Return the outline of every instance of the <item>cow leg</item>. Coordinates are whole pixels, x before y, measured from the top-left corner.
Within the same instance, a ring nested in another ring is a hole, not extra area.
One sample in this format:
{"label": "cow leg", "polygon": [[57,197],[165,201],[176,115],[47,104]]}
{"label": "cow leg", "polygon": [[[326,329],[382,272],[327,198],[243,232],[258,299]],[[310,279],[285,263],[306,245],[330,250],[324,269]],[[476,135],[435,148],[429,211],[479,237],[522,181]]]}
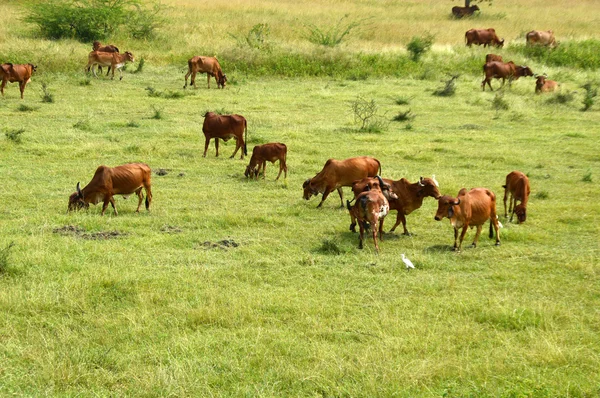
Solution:
{"label": "cow leg", "polygon": [[203,155],[203,157],[206,157],[208,146],[209,146],[210,138],[206,137],[205,140],[205,147]]}
{"label": "cow leg", "polygon": [[458,240],[458,229],[456,228],[454,228],[454,242],[453,249],[454,251],[458,251],[457,238]]}
{"label": "cow leg", "polygon": [[3,78],[2,83],[0,86],[0,91],[2,95],[3,97],[4,95],[4,89],[6,85],[7,81],[8,80],[4,79]]}
{"label": "cow leg", "polygon": [[101,216],[103,216],[110,202],[111,197],[107,194],[104,199],[103,204],[102,210],[101,212]]}
{"label": "cow leg", "polygon": [[116,207],[115,200],[114,202],[114,198],[112,195],[110,198],[110,203],[112,206],[114,210],[114,215],[117,216],[118,214]]}
{"label": "cow leg", "polygon": [[343,197],[343,192],[341,187],[337,188],[338,193],[340,197],[341,203],[341,208],[344,208]]}
{"label": "cow leg", "polygon": [[499,234],[499,223],[497,218],[495,214],[493,212],[491,217],[490,224],[490,232],[489,237],[492,238],[493,233],[492,228],[495,230],[496,234],[496,241],[495,245],[498,246],[502,243],[500,243]]}
{"label": "cow leg", "polygon": [[[236,137],[236,147],[234,152],[230,157],[230,158],[234,158],[237,152],[241,147],[241,145],[238,139]],[[244,155],[243,152],[243,148],[242,150],[241,158],[242,160]]]}
{"label": "cow leg", "polygon": [[144,185],[144,186],[146,193],[146,201],[145,206],[148,212],[149,210],[152,200],[152,196],[151,187],[148,180],[148,183]]}
{"label": "cow leg", "polygon": [[[107,70],[107,72],[106,76],[108,76],[111,71],[111,66],[109,66]],[[101,70],[100,71],[101,73]]]}
{"label": "cow leg", "polygon": [[506,187],[504,194],[503,202],[504,206],[504,210],[505,214],[504,217],[507,218],[507,204],[508,190]]}
{"label": "cow leg", "polygon": [[207,71],[207,81],[208,89],[210,89],[210,77],[211,77],[209,73]]}
{"label": "cow leg", "polygon": [[19,81],[19,86],[21,95],[21,99],[25,98],[24,97],[24,93],[25,87],[27,83],[27,81],[21,81],[20,83]]}
{"label": "cow leg", "polygon": [[217,138],[215,138],[215,143],[216,153],[216,157],[218,157],[219,141],[219,139]]}
{"label": "cow leg", "polygon": [[[279,162],[279,165],[280,167],[278,175],[275,181],[277,181],[279,178],[285,166],[285,165],[281,159]],[[286,174],[285,178],[287,178],[287,172],[287,170],[285,174]]]}
{"label": "cow leg", "polygon": [[[185,89],[187,87],[188,83],[188,79],[192,72],[190,71],[192,70],[188,70],[188,73],[186,73],[185,78],[185,83],[183,87]],[[192,83],[193,85],[193,81],[192,79]]]}
{"label": "cow leg", "polygon": [[379,249],[377,238],[377,226],[378,222],[377,218],[375,218],[371,228],[376,252],[378,255]]}
{"label": "cow leg", "polygon": [[96,70],[97,66],[98,65],[94,64],[91,66],[92,74],[95,75],[93,76],[97,78]]}
{"label": "cow leg", "polygon": [[317,207],[318,208],[322,207],[323,204],[326,199],[332,190],[330,187],[326,187],[326,188],[322,196],[322,200],[321,201]]}
{"label": "cow leg", "polygon": [[267,164],[266,160],[262,162],[263,178],[264,179],[266,179],[266,164]]}
{"label": "cow leg", "polygon": [[139,188],[139,189],[135,191],[135,192],[138,197],[138,205],[136,211],[138,214],[143,200],[142,187]]}
{"label": "cow leg", "polygon": [[384,241],[383,240],[383,234],[384,234],[383,230],[383,226],[385,218],[386,217],[383,217],[379,219],[379,232],[380,240]]}
{"label": "cow leg", "polygon": [[511,199],[510,206],[512,209],[513,210],[509,209],[509,211],[511,214],[509,221],[510,222],[512,222],[513,218],[516,208],[517,204],[517,200],[516,197],[511,195]]}
{"label": "cow leg", "polygon": [[359,249],[363,249],[364,230],[364,223],[362,220],[358,220],[359,226]]}
{"label": "cow leg", "polygon": [[475,238],[472,244],[472,247],[475,248],[477,247],[478,240],[482,230],[482,225],[478,225],[476,228],[476,233]]}
{"label": "cow leg", "polygon": [[457,251],[460,252],[462,245],[462,243],[466,234],[468,227],[468,226],[469,225],[465,224],[462,229],[459,242],[458,249]]}

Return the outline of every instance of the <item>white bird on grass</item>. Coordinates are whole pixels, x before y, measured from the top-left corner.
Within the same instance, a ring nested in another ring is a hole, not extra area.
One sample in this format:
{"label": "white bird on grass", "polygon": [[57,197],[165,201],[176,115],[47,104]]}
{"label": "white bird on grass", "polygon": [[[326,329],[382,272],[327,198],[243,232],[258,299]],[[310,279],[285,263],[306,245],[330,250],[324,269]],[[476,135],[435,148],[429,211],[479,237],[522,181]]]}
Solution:
{"label": "white bird on grass", "polygon": [[432,174],[432,179],[433,181],[437,188],[438,186],[439,188],[439,184],[437,180],[436,179],[434,174]]}
{"label": "white bird on grass", "polygon": [[407,271],[408,270],[413,269],[415,268],[412,262],[407,258],[406,258],[404,253],[401,254],[402,258],[402,261],[405,263]]}

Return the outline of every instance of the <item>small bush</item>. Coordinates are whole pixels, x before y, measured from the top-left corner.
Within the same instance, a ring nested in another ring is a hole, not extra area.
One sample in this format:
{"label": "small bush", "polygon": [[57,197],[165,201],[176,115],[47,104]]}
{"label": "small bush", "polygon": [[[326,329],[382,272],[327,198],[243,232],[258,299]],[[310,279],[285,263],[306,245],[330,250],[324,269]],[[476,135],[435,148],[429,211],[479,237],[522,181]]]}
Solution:
{"label": "small bush", "polygon": [[14,242],[11,242],[10,244],[3,249],[0,249],[0,274],[4,274],[8,271],[9,265],[9,256],[11,248],[14,247]]}
{"label": "small bush", "polygon": [[360,123],[359,131],[370,132],[380,132],[387,127],[387,122],[378,115],[378,107],[374,99],[368,101],[360,96],[350,103],[350,107],[353,114],[355,123]]}
{"label": "small bush", "polygon": [[21,104],[17,107],[17,111],[22,112],[31,112],[37,109],[37,108],[23,104]]}
{"label": "small bush", "polygon": [[460,75],[452,75],[450,79],[445,82],[445,86],[434,91],[433,95],[444,97],[454,96],[456,91],[456,81]]}
{"label": "small bush", "polygon": [[570,91],[569,92],[559,93],[556,94],[547,100],[547,103],[552,104],[567,104],[571,102],[575,99],[575,93]]}
{"label": "small bush", "polygon": [[433,43],[434,36],[429,34],[424,36],[418,37],[420,36],[414,36],[408,44],[407,49],[411,55],[411,59],[416,62],[418,62],[422,55],[426,53],[431,47]]}
{"label": "small bush", "polygon": [[5,132],[5,135],[7,139],[15,143],[21,143],[22,141],[22,134],[26,131],[23,129],[12,129]]}
{"label": "small bush", "polygon": [[316,26],[311,24],[305,25],[308,30],[308,32],[305,37],[310,42],[317,45],[332,47],[339,45],[350,32],[361,25],[363,21],[347,21],[348,15],[347,14],[339,20],[336,24],[327,30],[321,29]]}
{"label": "small bush", "polygon": [[142,56],[139,61],[136,70],[132,73],[141,73],[143,69],[145,62],[145,60]]}
{"label": "small bush", "polygon": [[408,105],[410,100],[409,98],[400,97],[396,99],[395,102],[398,105]]}
{"label": "small bush", "polygon": [[582,181],[585,182],[592,182],[592,173],[593,172],[589,171],[583,176]]}
{"label": "small bush", "polygon": [[132,120],[133,121],[129,121],[125,126],[129,128],[139,128],[140,126],[141,125],[137,122]]}
{"label": "small bush", "polygon": [[538,199],[544,200],[549,198],[549,193],[546,191],[540,191],[535,194],[535,198]]}
{"label": "small bush", "polygon": [[270,28],[268,24],[262,23],[254,25],[246,35],[238,37],[230,33],[229,35],[235,39],[241,47],[242,46],[246,45],[252,49],[263,50],[270,50],[271,46],[269,42]]}
{"label": "small bush", "polygon": [[392,120],[395,121],[404,122],[402,121],[407,121],[411,120],[415,118],[415,117],[414,113],[413,115],[410,109],[405,112],[401,112],[394,116]]}
{"label": "small bush", "polygon": [[48,86],[46,82],[42,82],[41,84],[43,93],[42,94],[41,98],[43,103],[52,103],[54,102],[54,98],[53,94],[48,91]]}
{"label": "small bush", "polygon": [[90,77],[86,77],[85,79],[79,81],[79,85],[82,86],[90,86],[92,81]]}
{"label": "small bush", "polygon": [[583,101],[583,106],[582,111],[586,111],[588,110],[594,105],[598,90],[598,89],[591,86],[593,85],[589,82],[585,84],[581,87],[585,90],[585,95]]}
{"label": "small bush", "polygon": [[493,100],[491,100],[492,109],[496,111],[496,117],[498,117],[500,111],[507,110],[509,109],[509,103],[502,97],[504,97],[503,93],[496,93]]}
{"label": "small bush", "polygon": [[182,92],[178,91],[159,91],[150,86],[145,89],[148,91],[148,96],[158,98],[177,99],[182,98],[186,95]]}
{"label": "small bush", "polygon": [[151,118],[152,119],[158,120],[163,119],[163,112],[162,114],[163,108],[159,108],[155,106],[152,106],[153,114]]}
{"label": "small bush", "polygon": [[324,239],[321,246],[316,250],[324,254],[329,254],[338,255],[342,253],[342,251],[339,247],[336,242],[333,241],[328,239]]}
{"label": "small bush", "polygon": [[79,120],[72,126],[75,128],[84,131],[91,131],[92,129],[92,127],[89,121],[90,120]]}

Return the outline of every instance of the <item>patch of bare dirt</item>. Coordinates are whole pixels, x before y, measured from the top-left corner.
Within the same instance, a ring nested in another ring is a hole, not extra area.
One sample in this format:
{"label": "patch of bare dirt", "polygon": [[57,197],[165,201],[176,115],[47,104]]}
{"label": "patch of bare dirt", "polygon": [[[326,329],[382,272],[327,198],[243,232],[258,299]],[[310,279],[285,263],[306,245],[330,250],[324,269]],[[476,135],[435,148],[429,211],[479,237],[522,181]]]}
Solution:
{"label": "patch of bare dirt", "polygon": [[233,247],[234,248],[239,246],[240,244],[236,242],[232,239],[227,239],[216,242],[205,241],[202,245],[204,248],[209,249],[216,248],[225,249]]}
{"label": "patch of bare dirt", "polygon": [[181,228],[177,226],[165,225],[160,228],[160,232],[172,234],[177,233],[181,233],[183,232],[182,228]]}
{"label": "patch of bare dirt", "polygon": [[62,227],[53,229],[53,232],[62,236],[71,236],[83,239],[90,240],[103,240],[112,239],[127,235],[126,233],[122,233],[118,231],[101,231],[88,233],[82,227],[71,225],[67,225]]}

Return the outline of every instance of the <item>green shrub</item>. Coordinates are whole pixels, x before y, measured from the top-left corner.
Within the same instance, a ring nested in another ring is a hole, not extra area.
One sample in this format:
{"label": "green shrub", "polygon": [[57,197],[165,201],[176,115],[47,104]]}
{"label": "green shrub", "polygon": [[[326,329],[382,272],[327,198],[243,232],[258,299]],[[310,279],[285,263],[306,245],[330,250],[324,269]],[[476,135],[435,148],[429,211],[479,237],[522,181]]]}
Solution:
{"label": "green shrub", "polygon": [[22,112],[31,112],[37,109],[36,107],[29,106],[24,104],[21,104],[17,107],[17,111]]}
{"label": "green shrub", "polygon": [[509,109],[509,104],[504,98],[504,97],[503,93],[496,93],[493,100],[491,100],[492,109],[496,111],[496,117],[498,117],[500,111]]}
{"label": "green shrub", "polygon": [[17,143],[22,143],[22,139],[21,135],[26,131],[23,129],[11,129],[5,132],[5,134],[6,138],[11,141]]}
{"label": "green shrub", "polygon": [[528,46],[524,44],[512,45],[509,48],[541,63],[554,66],[566,66],[592,70],[600,68],[600,40],[596,39],[590,39],[581,41],[572,41],[560,43],[557,47],[552,48],[541,46]]}
{"label": "green shrub", "polygon": [[575,97],[574,93],[570,91],[569,91],[562,93],[558,93],[553,96],[547,100],[547,103],[554,104],[567,104],[573,101]]}
{"label": "green shrub", "polygon": [[141,73],[143,69],[145,63],[145,59],[143,57],[141,58],[140,59],[138,65],[136,69],[133,73]]}
{"label": "green shrub", "polygon": [[434,91],[433,95],[445,97],[452,96],[454,96],[456,91],[456,85],[455,81],[458,79],[459,75],[452,75],[450,79],[446,81],[445,86]]}
{"label": "green shrub", "polygon": [[585,90],[585,95],[583,101],[583,106],[582,111],[586,111],[590,109],[594,104],[595,102],[595,98],[597,95],[598,89],[593,87],[591,82],[589,82],[585,84],[581,87]]}
{"label": "green shrub", "polygon": [[402,122],[403,121],[407,121],[411,120],[415,118],[415,117],[414,113],[413,115],[410,109],[408,109],[408,110],[404,112],[400,112],[395,116],[393,117],[393,121],[398,121]]}
{"label": "green shrub", "polygon": [[159,108],[155,106],[152,106],[153,114],[151,118],[152,119],[158,120],[163,119],[163,108]]}
{"label": "green shrub", "polygon": [[8,259],[10,252],[11,248],[14,246],[14,242],[11,242],[10,244],[3,249],[0,249],[0,274],[4,274],[8,271],[9,263]]}
{"label": "green shrub", "polygon": [[323,29],[311,24],[305,26],[308,31],[305,36],[307,40],[314,44],[330,47],[334,47],[340,44],[351,31],[361,25],[363,21],[347,21],[348,14],[344,15],[337,23],[327,30]]}
{"label": "green shrub", "polygon": [[253,26],[247,34],[243,36],[236,36],[230,33],[229,35],[235,39],[241,47],[242,46],[246,45],[252,49],[263,50],[269,50],[271,47],[269,40],[270,32],[270,28],[268,24],[260,23]]}
{"label": "green shrub", "polygon": [[387,128],[388,122],[383,119],[378,113],[378,106],[373,98],[369,101],[359,96],[355,100],[350,102],[350,107],[353,114],[355,123],[360,124],[359,130],[365,132],[377,133],[382,131]]}
{"label": "green shrub", "polygon": [[54,101],[54,95],[48,91],[48,86],[46,82],[42,82],[41,84],[43,93],[42,94],[41,98],[43,103],[53,103]]}
{"label": "green shrub", "polygon": [[411,59],[416,62],[421,58],[421,56],[429,50],[433,44],[434,36],[428,34],[424,36],[418,37],[420,36],[414,36],[408,44],[407,49],[411,55]]}
{"label": "green shrub", "polygon": [[582,181],[585,182],[592,182],[592,173],[593,172],[589,171],[583,176]]}

